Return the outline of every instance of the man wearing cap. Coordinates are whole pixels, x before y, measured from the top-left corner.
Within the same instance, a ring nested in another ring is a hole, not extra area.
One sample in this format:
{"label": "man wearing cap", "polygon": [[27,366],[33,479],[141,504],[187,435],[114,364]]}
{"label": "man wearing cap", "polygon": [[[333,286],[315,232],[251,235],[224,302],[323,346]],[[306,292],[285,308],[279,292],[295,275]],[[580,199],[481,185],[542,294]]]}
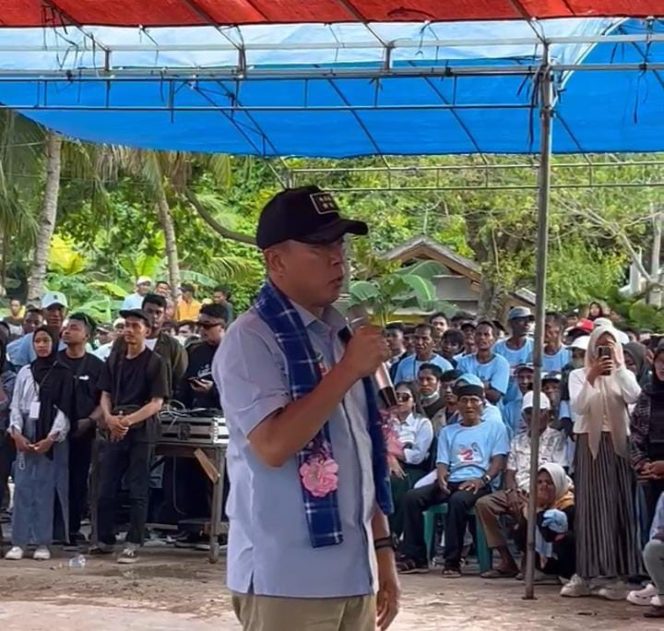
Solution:
{"label": "man wearing cap", "polygon": [[403,573],[416,573],[428,570],[427,544],[424,539],[423,512],[435,505],[447,502],[448,508],[445,533],[445,565],[443,577],[460,577],[463,542],[468,520],[468,512],[475,504],[478,499],[491,492],[491,483],[503,470],[509,449],[509,443],[504,425],[500,423],[482,422],[485,401],[483,385],[467,385],[459,380],[455,391],[460,422],[442,427],[438,437],[437,468],[437,480],[432,484],[409,491],[404,498],[405,528],[402,549],[403,557],[399,562],[399,570]]}
{"label": "man wearing cap", "polygon": [[[529,391],[524,394],[522,405],[523,422],[529,431],[519,433],[512,439],[505,474],[505,490],[495,492],[480,499],[475,508],[477,516],[481,520],[489,548],[498,550],[501,562],[493,569],[483,573],[482,578],[507,578],[516,576],[519,569],[508,547],[507,541],[500,526],[500,518],[504,515],[510,515],[518,522],[523,521],[523,510],[527,502],[530,484],[531,436],[533,429],[531,425],[534,393]],[[538,430],[540,434],[539,457],[539,465],[552,462],[567,468],[566,447],[566,439],[562,433],[549,427],[551,405],[546,395],[542,394],[540,398],[540,421]]]}
{"label": "man wearing cap", "polygon": [[91,461],[92,447],[95,436],[96,425],[102,418],[100,403],[101,394],[98,385],[104,365],[102,361],[92,353],[86,352],[86,347],[94,335],[95,327],[94,320],[84,313],[75,313],[70,315],[61,337],[67,348],[58,354],[58,360],[69,368],[73,381],[73,396],[66,414],[70,420],[71,428],[68,435],[69,445],[69,527],[68,540],[73,546],[85,541],[85,537],[80,531],[81,521],[86,508],[88,493],[88,479]]}
{"label": "man wearing cap", "polygon": [[[67,311],[68,303],[66,298],[62,292],[47,292],[43,297],[41,301],[42,312],[45,320],[46,325],[56,338],[59,339],[62,328]],[[33,344],[33,332],[20,339],[20,344],[12,351],[11,360],[14,365],[19,368],[30,363],[36,359],[36,354]],[[64,343],[60,341],[59,350],[64,350]]]}
{"label": "man wearing cap", "polygon": [[125,319],[124,336],[125,345],[122,352],[113,352],[104,366],[99,384],[106,441],[100,446],[99,477],[99,496],[97,508],[98,544],[91,549],[90,554],[112,554],[115,543],[115,518],[120,481],[125,476],[129,488],[130,510],[130,526],[124,547],[118,558],[119,563],[136,563],[138,549],[143,543],[148,506],[148,494],[151,458],[158,431],[157,416],[169,391],[169,386],[165,363],[161,356],[147,348],[145,341],[151,326],[151,319],[142,309],[121,310],[120,315]]}
{"label": "man wearing cap", "polygon": [[149,293],[152,286],[152,279],[146,276],[141,276],[137,279],[134,293],[126,296],[122,305],[122,310],[141,309],[144,297]]}
{"label": "man wearing cap", "polygon": [[108,327],[110,331],[107,338],[107,341],[103,343],[96,349],[95,354],[101,361],[106,361],[110,355],[117,340],[122,336],[124,328],[124,318],[116,318],[110,327]]}
{"label": "man wearing cap", "polygon": [[334,198],[316,187],[304,187],[280,192],[262,210],[255,240],[263,252],[268,278],[252,308],[238,318],[228,330],[213,363],[213,375],[219,390],[230,434],[227,458],[231,487],[227,508],[230,524],[228,548],[228,582],[235,611],[245,631],[287,631],[298,629],[373,631],[387,628],[397,614],[399,593],[387,516],[392,509],[384,440],[371,375],[391,355],[381,329],[364,325],[351,336],[344,319],[333,306],[343,288],[345,271],[344,234],[367,234],[366,224],[341,218]]}
{"label": "man wearing cap", "polygon": [[[509,363],[511,370],[520,364],[533,363],[533,340],[529,336],[531,326],[534,321],[534,317],[530,309],[526,307],[513,307],[508,314],[508,324],[511,332],[511,336],[496,343],[494,349],[495,353],[504,357]],[[506,403],[518,397],[518,389],[515,381],[512,377],[503,400]]]}
{"label": "man wearing cap", "polygon": [[194,298],[195,288],[190,284],[183,284],[180,288],[181,292],[181,296],[178,301],[176,311],[176,318],[178,322],[191,321],[196,321],[200,312],[202,304]]}
{"label": "man wearing cap", "polygon": [[498,404],[507,390],[510,376],[510,368],[507,360],[494,352],[493,348],[495,341],[495,328],[492,322],[488,320],[483,320],[477,323],[474,333],[476,352],[470,355],[465,355],[457,361],[457,368],[460,372],[474,374],[482,380],[485,388],[485,396],[490,403]]}

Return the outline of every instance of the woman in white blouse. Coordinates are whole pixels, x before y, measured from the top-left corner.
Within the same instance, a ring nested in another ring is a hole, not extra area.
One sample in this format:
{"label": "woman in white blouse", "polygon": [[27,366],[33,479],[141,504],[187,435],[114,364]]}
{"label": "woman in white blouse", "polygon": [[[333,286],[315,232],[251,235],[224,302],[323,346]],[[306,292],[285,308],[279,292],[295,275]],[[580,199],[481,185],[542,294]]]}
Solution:
{"label": "woman in white blouse", "polygon": [[584,368],[571,371],[569,379],[570,402],[573,415],[576,444],[575,464],[577,569],[575,577],[561,590],[561,595],[572,597],[596,595],[613,600],[623,599],[628,591],[623,579],[637,573],[639,563],[633,488],[634,481],[629,454],[630,419],[627,407],[636,402],[641,391],[634,374],[626,368],[622,348],[617,341],[618,333],[612,326],[598,326],[590,337]]}
{"label": "woman in white blouse", "polygon": [[392,474],[392,492],[395,510],[390,519],[392,532],[399,537],[403,531],[403,513],[402,500],[407,491],[413,488],[416,482],[431,470],[430,455],[434,436],[432,423],[422,412],[417,401],[417,392],[414,384],[407,382],[400,382],[396,387],[398,404],[393,421],[393,427],[403,449],[400,459],[401,471]]}
{"label": "woman in white blouse", "polygon": [[33,343],[37,358],[18,372],[10,410],[9,432],[16,446],[17,455],[14,467],[15,492],[12,519],[12,547],[4,557],[9,560],[21,560],[29,543],[37,545],[33,558],[37,560],[48,560],[50,556],[49,546],[53,539],[56,506],[65,536],[68,531],[68,445],[66,439],[70,423],[63,409],[70,405],[73,393],[73,378],[68,368],[57,361],[57,338],[44,326],[34,332]]}

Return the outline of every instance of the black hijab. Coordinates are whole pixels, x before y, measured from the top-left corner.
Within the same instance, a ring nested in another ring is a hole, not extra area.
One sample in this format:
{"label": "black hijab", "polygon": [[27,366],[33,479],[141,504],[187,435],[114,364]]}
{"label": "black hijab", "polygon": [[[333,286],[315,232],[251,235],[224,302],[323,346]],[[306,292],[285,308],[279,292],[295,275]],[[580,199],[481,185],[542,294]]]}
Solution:
{"label": "black hijab", "polygon": [[[72,399],[72,381],[69,369],[63,364],[57,361],[59,339],[44,325],[35,330],[33,338],[33,347],[38,333],[44,332],[52,339],[52,353],[47,357],[37,357],[30,365],[30,369],[37,387],[40,406],[39,415],[36,426],[35,442],[39,442],[47,437],[51,430],[56,417],[59,410],[67,410],[67,403]],[[52,459],[52,451],[47,454]]]}
{"label": "black hijab", "polygon": [[643,387],[645,386],[648,380],[648,374],[647,351],[646,347],[642,344],[638,342],[630,342],[623,345],[624,352],[630,355],[636,366],[636,374],[637,382]]}
{"label": "black hijab", "polygon": [[664,353],[664,344],[659,344],[654,354],[653,361],[653,367],[650,384],[649,385],[648,392],[653,399],[659,403],[664,403],[664,381],[660,380],[654,367],[654,363],[658,356]]}

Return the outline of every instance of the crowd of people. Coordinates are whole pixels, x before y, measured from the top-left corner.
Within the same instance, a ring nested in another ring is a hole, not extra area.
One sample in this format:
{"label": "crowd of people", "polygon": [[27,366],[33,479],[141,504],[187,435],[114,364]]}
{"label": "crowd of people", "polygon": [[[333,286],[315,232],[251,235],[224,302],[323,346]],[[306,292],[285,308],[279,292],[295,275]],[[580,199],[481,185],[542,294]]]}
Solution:
{"label": "crowd of people", "polygon": [[[546,313],[539,423],[533,427],[533,315],[527,307],[511,308],[505,329],[499,322],[460,312],[450,318],[440,312],[415,325],[388,324],[385,331],[392,356],[390,368],[399,404],[393,416],[393,431],[400,445],[391,475],[395,511],[390,519],[393,532],[399,537],[398,570],[405,574],[430,571],[430,558],[439,548],[443,577],[452,578],[462,575],[470,533],[481,529],[488,547],[496,553],[496,564],[480,574],[485,579],[523,578],[525,562],[528,496],[530,491],[531,434],[539,433],[536,542],[536,579],[562,582],[562,597],[595,596],[650,606],[645,616],[664,617],[664,353],[657,336],[625,327],[607,307],[594,302],[584,312]],[[443,503],[447,510],[436,531],[442,546],[426,540],[425,512]]]}
{"label": "crowd of people", "polygon": [[[54,541],[78,549],[90,543],[89,554],[109,554],[115,551],[119,511],[128,495],[129,529],[117,559],[121,563],[134,563],[145,537],[148,514],[168,514],[170,494],[158,491],[174,474],[173,463],[167,459],[158,467],[153,454],[159,431],[158,415],[165,404],[176,401],[185,409],[219,410],[219,396],[211,375],[212,360],[233,312],[225,289],[216,289],[211,300],[195,301],[193,286],[183,285],[178,303],[170,301],[171,288],[164,280],[153,285],[148,277],[137,280],[135,292],[126,298],[115,322],[100,325],[84,312],[68,312],[68,298],[60,292],[46,292],[38,306],[23,307],[17,299],[10,302],[10,315],[0,323],[0,508],[9,508],[8,481],[12,477],[14,491],[11,506],[11,544],[3,556],[8,560],[21,560],[31,548],[34,560],[49,560]],[[195,493],[196,484],[203,487],[203,504],[208,490],[204,476],[186,478],[184,494]],[[92,506],[89,488],[93,449],[95,453],[97,500]],[[96,525],[90,542],[82,530],[82,521],[89,516]],[[195,517],[205,516],[209,506],[194,506]],[[184,532],[178,541],[186,542],[193,534]]]}
{"label": "crowd of people", "polygon": [[[170,285],[141,276],[113,323],[98,325],[84,312],[69,313],[67,298],[60,292],[47,292],[37,307],[13,302],[0,330],[0,505],[5,505],[7,481],[12,478],[11,534],[4,558],[47,560],[55,541],[134,564],[144,543],[149,515],[168,515],[177,497],[176,525],[186,504],[209,507],[208,479],[167,460],[156,466],[160,411],[177,401],[186,409],[223,410],[228,431],[228,583],[236,615],[246,629],[308,628],[313,621],[331,629],[386,629],[400,609],[398,575],[425,572],[439,564],[445,580],[463,576],[474,545],[485,581],[524,578],[530,499],[535,503],[535,580],[555,580],[563,597],[593,596],[646,606],[645,617],[664,618],[664,345],[654,333],[626,328],[606,306],[595,302],[580,312],[545,314],[540,393],[534,393],[533,315],[527,306],[514,306],[502,322],[468,313],[437,313],[413,325],[393,322],[382,329],[367,322],[352,328],[336,307],[344,280],[345,234],[367,234],[366,223],[341,218],[333,196],[312,186],[279,192],[261,212],[256,237],[268,274],[252,308],[225,330],[234,317],[227,293],[219,288],[210,300],[196,301],[194,287],[182,285],[174,302]],[[397,404],[382,410],[376,384],[388,368]],[[532,437],[538,436],[537,466],[531,469]],[[90,542],[82,525],[89,511],[93,526]],[[118,526],[127,523],[126,534],[118,548]],[[95,480],[94,502],[87,485]]]}

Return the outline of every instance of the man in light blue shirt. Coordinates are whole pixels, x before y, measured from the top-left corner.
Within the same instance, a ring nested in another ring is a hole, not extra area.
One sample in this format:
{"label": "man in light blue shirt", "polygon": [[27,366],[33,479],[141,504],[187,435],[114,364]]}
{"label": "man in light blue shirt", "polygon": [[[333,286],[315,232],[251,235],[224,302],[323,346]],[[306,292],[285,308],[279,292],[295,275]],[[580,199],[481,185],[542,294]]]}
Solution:
{"label": "man in light blue shirt", "polygon": [[544,347],[542,361],[542,368],[543,372],[554,372],[561,373],[571,360],[572,354],[570,349],[563,345],[562,339],[564,328],[562,315],[555,312],[550,312],[546,314]]}
{"label": "man in light blue shirt", "polygon": [[150,292],[152,285],[152,279],[146,276],[141,276],[136,280],[135,292],[125,297],[122,306],[122,310],[142,309],[144,297]]}
{"label": "man in light blue shirt", "polygon": [[422,364],[427,363],[436,365],[444,372],[454,368],[450,362],[434,352],[434,346],[433,327],[429,324],[420,324],[415,327],[414,336],[414,347],[415,353],[402,359],[398,365],[394,379],[395,384],[403,382],[417,382],[419,369]]}
{"label": "man in light blue shirt", "polygon": [[510,377],[510,366],[505,358],[497,354],[492,350],[495,340],[495,326],[491,321],[483,320],[477,323],[474,336],[477,350],[474,354],[464,356],[457,361],[457,369],[463,373],[470,373],[476,375],[484,383],[486,399],[493,404],[499,403],[507,390]]}
{"label": "man in light blue shirt", "polygon": [[[233,594],[234,609],[245,631],[277,631],[302,629],[374,631],[377,625],[386,627],[397,614],[399,590],[387,517],[378,506],[367,411],[368,402],[361,378],[371,374],[390,357],[388,346],[379,327],[364,326],[344,344],[345,320],[331,305],[339,298],[344,276],[344,234],[367,232],[367,224],[341,219],[334,198],[315,187],[285,190],[270,201],[260,216],[256,242],[263,251],[270,284],[261,290],[261,298],[278,292],[296,311],[317,361],[320,382],[306,395],[294,396],[292,363],[286,352],[288,342],[277,338],[260,302],[233,323],[217,351],[212,369],[229,429],[227,464],[231,485],[227,508],[230,525],[228,548],[228,585]],[[310,494],[323,498],[334,492],[341,539],[329,544],[316,544],[310,521]],[[307,477],[311,460],[300,466],[299,455],[317,440],[327,426],[331,453],[323,454],[326,470],[314,480]]]}
{"label": "man in light blue shirt", "polygon": [[[507,339],[498,341],[494,347],[494,352],[507,360],[512,371],[517,365],[533,363],[533,340],[529,336],[531,326],[534,321],[534,317],[530,309],[526,307],[513,307],[508,314],[508,324],[512,335]],[[502,402],[507,403],[519,397],[518,388],[512,375],[508,388]]]}
{"label": "man in light blue shirt", "polygon": [[[59,339],[67,311],[68,305],[67,299],[63,293],[59,292],[48,292],[42,297],[41,304],[46,324],[56,337],[56,339]],[[7,351],[11,363],[18,368],[29,364],[36,359],[36,355],[33,344],[33,333],[29,333],[16,340],[17,344]],[[59,346],[59,350],[63,350],[67,347],[61,340]]]}
{"label": "man in light blue shirt", "polygon": [[441,429],[438,439],[437,472],[437,481],[432,484],[409,491],[404,498],[404,539],[402,548],[403,558],[399,563],[399,570],[403,573],[416,573],[428,569],[426,544],[423,533],[423,512],[432,506],[446,502],[448,506],[445,535],[445,568],[442,576],[457,577],[461,574],[460,564],[468,512],[479,498],[491,492],[491,482],[503,471],[509,451],[509,443],[506,430],[502,423],[481,422],[485,402],[483,386],[461,384],[454,389],[458,398],[457,407],[461,418],[460,422]]}

